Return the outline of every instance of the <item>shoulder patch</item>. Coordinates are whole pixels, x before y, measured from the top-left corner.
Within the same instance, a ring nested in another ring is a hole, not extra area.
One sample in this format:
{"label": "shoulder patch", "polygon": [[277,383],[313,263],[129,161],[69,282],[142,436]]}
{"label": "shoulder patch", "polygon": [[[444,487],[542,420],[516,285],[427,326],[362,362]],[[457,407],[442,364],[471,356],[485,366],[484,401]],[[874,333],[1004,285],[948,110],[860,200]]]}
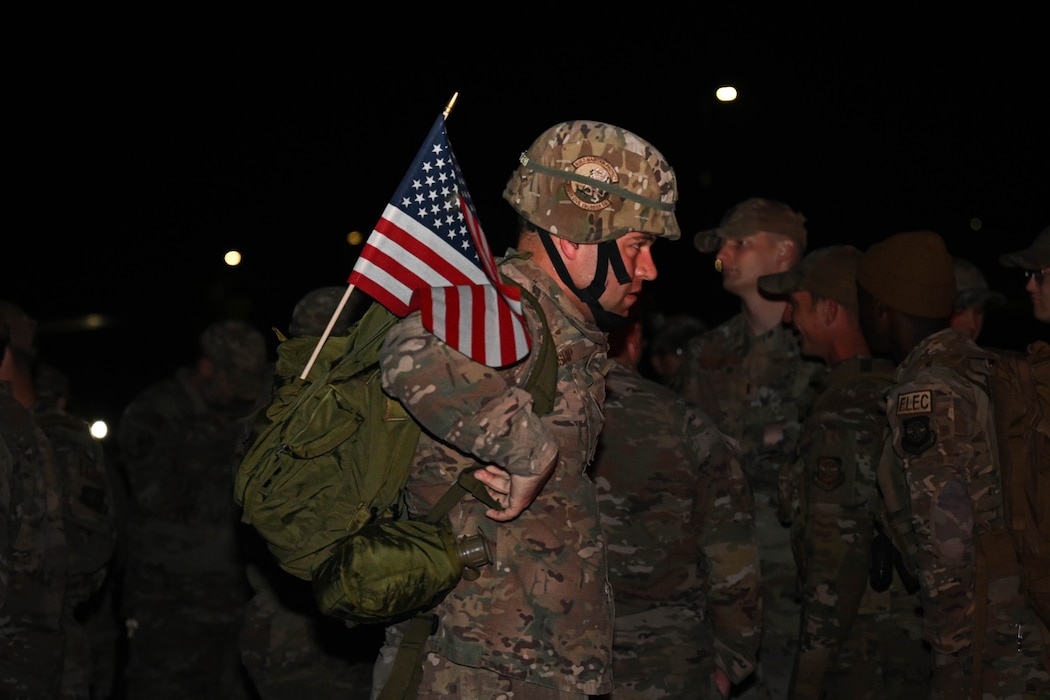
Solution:
{"label": "shoulder patch", "polygon": [[936,444],[936,435],[930,426],[930,420],[928,416],[919,416],[904,420],[901,439],[903,449],[910,454],[918,456]]}
{"label": "shoulder patch", "polygon": [[821,457],[817,459],[814,471],[813,480],[814,485],[823,490],[827,491],[831,491],[844,484],[844,476],[842,470],[841,459],[833,457]]}
{"label": "shoulder patch", "polygon": [[896,412],[898,416],[922,414],[929,414],[932,410],[932,390],[923,390],[912,392],[904,393],[898,396],[896,406]]}

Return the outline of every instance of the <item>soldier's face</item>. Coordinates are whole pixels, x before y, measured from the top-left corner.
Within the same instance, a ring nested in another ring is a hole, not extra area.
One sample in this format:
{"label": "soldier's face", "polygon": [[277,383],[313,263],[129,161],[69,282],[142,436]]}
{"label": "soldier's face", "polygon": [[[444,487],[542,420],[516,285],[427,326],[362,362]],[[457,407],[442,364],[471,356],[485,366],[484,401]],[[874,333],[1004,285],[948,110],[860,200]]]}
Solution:
{"label": "soldier's face", "polygon": [[[625,317],[629,310],[638,300],[644,282],[656,280],[657,268],[652,256],[652,246],[656,238],[648,233],[632,232],[616,240],[616,245],[629,278],[627,284],[621,284],[617,279],[610,262],[605,262],[607,266],[604,291],[599,297],[599,303],[606,311]],[[596,267],[599,263],[598,245],[579,245],[580,254],[574,262],[574,279],[582,290],[595,278]],[[581,280],[581,275],[587,275]]]}
{"label": "soldier's face", "polygon": [[780,263],[778,242],[774,236],[763,232],[742,238],[729,238],[724,240],[717,254],[722,266],[723,286],[726,291],[741,296],[756,289],[758,276],[784,271],[784,266]]}
{"label": "soldier's face", "polygon": [[890,331],[888,315],[882,304],[878,301],[860,285],[858,285],[859,318],[863,333],[872,353],[893,356],[894,352]]}
{"label": "soldier's face", "polygon": [[799,340],[801,353],[808,356],[825,358],[822,348],[826,325],[826,318],[823,313],[825,309],[823,302],[814,299],[813,295],[809,291],[800,290],[789,295],[783,316],[784,323],[789,323],[796,329]]}

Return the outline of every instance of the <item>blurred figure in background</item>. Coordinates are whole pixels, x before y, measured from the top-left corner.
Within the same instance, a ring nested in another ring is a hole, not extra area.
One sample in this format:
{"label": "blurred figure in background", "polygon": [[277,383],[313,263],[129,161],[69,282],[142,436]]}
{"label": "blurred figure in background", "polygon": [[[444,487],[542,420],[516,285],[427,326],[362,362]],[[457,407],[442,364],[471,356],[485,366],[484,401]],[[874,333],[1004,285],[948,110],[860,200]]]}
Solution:
{"label": "blurred figure in background", "polygon": [[656,380],[662,384],[667,385],[678,371],[682,363],[686,346],[691,338],[698,336],[708,329],[705,324],[698,318],[690,314],[679,314],[667,316],[658,312],[647,314],[646,323],[648,341],[644,350],[644,358],[648,363]]}
{"label": "blurred figure in background", "polygon": [[953,311],[950,320],[950,326],[967,334],[973,340],[977,342],[983,328],[986,312],[989,308],[1001,306],[1005,301],[1005,296],[998,292],[990,290],[984,275],[976,265],[968,260],[956,256],[953,260],[956,285],[956,292]]}
{"label": "blurred figure in background", "polygon": [[63,627],[63,609],[69,557],[63,522],[63,485],[52,446],[27,406],[34,401],[31,373],[34,322],[13,305],[4,305],[0,314],[0,698],[50,700],[60,697],[66,636]]}
{"label": "blurred figure in background", "polygon": [[1001,265],[1023,269],[1026,281],[1024,289],[1030,294],[1033,306],[1032,312],[1035,319],[1045,323],[1050,323],[1050,284],[1046,281],[1050,273],[1050,225],[1041,231],[1030,246],[1024,250],[1002,255],[1000,259]]}
{"label": "blurred figure in background", "polygon": [[204,697],[244,700],[254,693],[240,658],[238,640],[249,593],[238,535],[242,528],[232,495],[233,477],[244,432],[243,422],[266,390],[271,369],[264,336],[253,326],[238,320],[222,320],[209,325],[199,337],[199,353],[192,364],[141,391],[124,410],[117,433],[129,488],[130,510],[127,570],[122,594],[128,637],[128,660],[124,678],[128,700]]}
{"label": "blurred figure in background", "polygon": [[611,332],[609,357],[616,360],[606,377],[605,423],[589,473],[596,486],[603,530],[609,546],[609,576],[616,608],[613,655],[614,700],[723,698],[754,671],[759,640],[762,600],[751,491],[731,441],[716,428],[713,422],[667,387],[642,377],[637,370],[643,351],[643,330],[636,314],[626,326]]}

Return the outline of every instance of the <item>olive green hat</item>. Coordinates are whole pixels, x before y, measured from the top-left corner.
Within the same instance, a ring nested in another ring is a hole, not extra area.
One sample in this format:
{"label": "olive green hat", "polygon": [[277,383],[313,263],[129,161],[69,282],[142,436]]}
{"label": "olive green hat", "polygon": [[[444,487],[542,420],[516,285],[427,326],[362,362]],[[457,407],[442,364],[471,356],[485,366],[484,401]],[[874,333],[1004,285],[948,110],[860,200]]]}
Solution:
{"label": "olive green hat", "polygon": [[674,171],[663,156],[650,144],[628,130],[603,122],[576,120],[556,124],[542,133],[519,158],[520,165],[511,176],[502,195],[517,212],[531,223],[555,236],[578,243],[595,243],[620,238],[632,230],[676,240],[682,235],[674,212],[678,194]]}
{"label": "olive green hat", "polygon": [[851,245],[836,245],[817,249],[809,253],[792,269],[782,272],[760,276],[757,283],[760,290],[773,295],[784,295],[803,290],[835,301],[844,306],[855,310],[858,305],[856,287],[856,274],[863,252]]}

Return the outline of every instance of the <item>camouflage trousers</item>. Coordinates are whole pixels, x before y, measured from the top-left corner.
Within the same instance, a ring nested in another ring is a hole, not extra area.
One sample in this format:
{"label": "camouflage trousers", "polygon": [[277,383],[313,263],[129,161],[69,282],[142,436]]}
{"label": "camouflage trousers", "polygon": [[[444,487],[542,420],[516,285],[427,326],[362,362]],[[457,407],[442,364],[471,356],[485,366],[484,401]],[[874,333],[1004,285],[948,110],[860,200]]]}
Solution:
{"label": "camouflage trousers", "polygon": [[[423,676],[416,696],[417,700],[444,700],[448,698],[468,698],[472,700],[578,700],[598,697],[561,691],[554,688],[509,678],[498,674],[491,670],[458,665],[437,654],[428,652],[423,661]],[[390,674],[393,667],[401,637],[401,626],[395,625],[387,628],[386,640],[380,650],[373,672],[371,699],[376,700]]]}
{"label": "camouflage trousers", "polygon": [[801,611],[797,568],[791,546],[789,529],[780,523],[774,499],[755,496],[755,525],[762,579],[763,598],[762,631],[755,675],[732,689],[731,697],[743,700],[784,700],[787,696],[795,654],[798,646]]}
{"label": "camouflage trousers", "polygon": [[705,644],[704,621],[694,610],[684,606],[664,606],[640,613],[615,617],[614,656],[613,676],[615,689],[611,695],[601,697],[611,700],[700,700],[721,697],[713,681],[714,658],[710,640]]}

